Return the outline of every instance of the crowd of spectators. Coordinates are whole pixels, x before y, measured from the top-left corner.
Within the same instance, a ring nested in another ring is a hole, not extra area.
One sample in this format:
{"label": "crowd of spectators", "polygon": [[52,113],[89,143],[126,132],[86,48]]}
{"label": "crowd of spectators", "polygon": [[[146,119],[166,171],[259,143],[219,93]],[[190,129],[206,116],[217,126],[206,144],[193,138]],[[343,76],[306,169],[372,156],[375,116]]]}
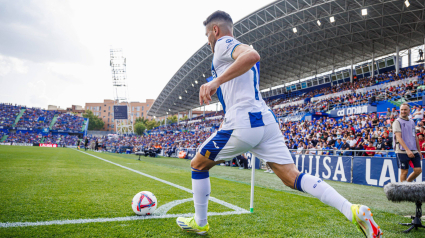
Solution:
{"label": "crowd of spectators", "polygon": [[53,117],[59,112],[55,111],[44,110],[36,108],[26,108],[26,109],[17,124],[18,127],[24,127],[28,128],[41,129],[47,127],[49,127]]}
{"label": "crowd of spectators", "polygon": [[41,134],[31,133],[23,133],[19,132],[17,133],[13,132],[15,133],[9,133],[8,136],[4,142],[5,143],[11,143],[9,142],[18,143],[31,143],[29,144],[36,143],[40,143],[42,136]]}
{"label": "crowd of spectators", "polygon": [[[291,98],[280,98],[272,100],[268,100],[267,103],[271,108],[284,103],[313,97],[315,95],[321,94],[325,95],[344,91],[348,92],[341,95],[331,97],[327,97],[319,101],[311,102],[274,109],[275,114],[279,117],[301,112],[324,112],[339,107],[361,105],[367,104],[369,99],[373,97],[377,100],[384,100],[388,99],[395,100],[399,99],[403,97],[409,99],[415,96],[419,98],[420,94],[425,90],[424,82],[425,76],[425,69],[421,66],[401,70],[398,76],[393,71],[375,76],[374,78],[367,78],[344,83],[329,87],[323,88],[308,93],[301,96],[295,96]],[[384,82],[390,82],[413,77],[418,77],[417,80],[407,83],[395,86],[384,86],[377,89],[376,88],[365,92],[356,92],[355,90],[380,84]]]}
{"label": "crowd of spectators", "polygon": [[49,135],[44,137],[44,139],[43,143],[52,144],[56,144],[60,147],[69,146],[77,146],[78,144],[79,137],[78,136],[70,135],[64,135],[58,134],[52,135],[52,133],[49,133]]}
{"label": "crowd of spectators", "polygon": [[323,87],[319,89],[313,90],[307,93],[301,95],[297,95],[292,97],[284,97],[266,101],[270,107],[286,103],[300,100],[313,97],[319,95],[325,95],[344,91],[349,90],[355,90],[360,89],[366,87],[377,85],[384,82],[391,82],[413,77],[418,76],[418,84],[422,85],[425,78],[425,72],[423,66],[415,66],[417,67],[400,69],[399,73],[400,74],[396,75],[395,70],[376,75],[377,76],[359,79],[352,82],[347,82],[340,84],[335,85],[328,87]]}
{"label": "crowd of spectators", "polygon": [[[286,139],[287,146],[292,152],[298,154],[337,155],[353,155],[352,150],[358,151],[355,154],[359,156],[363,155],[372,156],[395,156],[393,152],[387,153],[387,151],[393,149],[393,137],[392,124],[398,117],[398,112],[394,107],[391,111],[389,107],[387,112],[378,117],[377,113],[345,116],[337,120],[333,118],[324,117],[317,120],[297,122],[287,122],[281,124],[281,130]],[[416,122],[416,131],[423,151],[425,150],[424,145],[425,125],[424,120],[424,111],[422,106],[412,106],[410,118]]]}
{"label": "crowd of spectators", "polygon": [[0,103],[0,126],[11,127],[15,122],[16,118],[20,112],[21,107],[16,105]]}
{"label": "crowd of spectators", "polygon": [[80,131],[84,124],[84,118],[66,113],[61,113],[55,110],[45,110],[37,108],[29,108],[22,106],[1,103],[0,106],[0,126],[9,127],[13,126],[18,115],[21,109],[25,109],[25,110],[16,125],[16,127],[20,127],[36,129],[41,129],[49,127],[55,115],[58,115],[57,119],[52,129],[55,130],[65,130]]}
{"label": "crowd of spectators", "polygon": [[81,131],[84,122],[84,118],[51,110],[45,110],[37,108],[28,108],[24,106],[0,103],[0,126],[4,126],[0,131],[0,139],[2,139],[4,135],[8,135],[4,142],[7,143],[41,143],[44,136],[45,143],[54,143],[60,146],[77,146],[78,136],[51,135],[53,134],[51,133],[47,136],[33,132],[24,132],[20,131],[16,132],[13,130],[9,132],[7,128],[14,126],[15,121],[20,113],[21,109],[25,109],[25,110],[15,126],[19,128],[43,129],[44,128],[49,127],[55,115],[59,115],[57,120],[53,128],[55,130],[76,130]]}
{"label": "crowd of spectators", "polygon": [[64,113],[58,116],[56,121],[53,127],[53,130],[64,130],[81,131],[82,127],[84,123],[84,118],[77,116]]}
{"label": "crowd of spectators", "polygon": [[[42,134],[32,133],[26,132],[28,133],[14,132],[12,133],[8,133],[8,136],[4,142],[5,143],[26,143],[30,144],[37,143],[58,144],[58,146],[62,147],[65,146],[77,146],[77,141],[79,140],[78,136],[64,135],[57,134],[53,136],[51,132],[48,136],[43,136]],[[1,131],[0,134],[2,136],[5,134]]]}

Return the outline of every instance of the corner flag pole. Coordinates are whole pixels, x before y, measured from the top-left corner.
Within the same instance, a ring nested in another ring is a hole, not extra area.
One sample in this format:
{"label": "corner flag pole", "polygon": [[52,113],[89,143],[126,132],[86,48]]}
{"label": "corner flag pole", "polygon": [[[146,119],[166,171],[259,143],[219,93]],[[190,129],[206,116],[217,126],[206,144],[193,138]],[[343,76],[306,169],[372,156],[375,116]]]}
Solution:
{"label": "corner flag pole", "polygon": [[254,207],[254,185],[255,171],[255,167],[256,159],[254,155],[252,153],[251,160],[251,165],[252,169],[251,178],[251,188],[250,205],[250,212],[253,213]]}

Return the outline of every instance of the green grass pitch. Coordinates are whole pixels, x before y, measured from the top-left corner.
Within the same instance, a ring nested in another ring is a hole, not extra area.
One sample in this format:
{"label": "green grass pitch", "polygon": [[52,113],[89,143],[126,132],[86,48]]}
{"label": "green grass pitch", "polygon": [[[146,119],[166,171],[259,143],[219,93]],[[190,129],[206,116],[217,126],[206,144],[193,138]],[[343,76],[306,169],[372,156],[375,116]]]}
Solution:
{"label": "green grass pitch", "polygon": [[[136,193],[145,190],[153,192],[157,196],[159,208],[166,203],[193,197],[188,192],[69,148],[51,148],[0,146],[0,223],[62,221],[84,219],[131,217],[135,216],[131,208],[131,200]],[[361,233],[335,209],[324,204],[306,194],[286,188],[275,175],[256,171],[256,178],[254,214],[249,213],[209,216],[210,231],[207,236],[212,237],[362,237]],[[116,221],[75,224],[14,227],[0,227],[0,237],[193,237],[198,236],[181,231],[177,226],[174,218],[159,218],[155,219]],[[425,230],[414,230],[407,235],[400,232],[407,228],[396,224],[400,222],[411,222],[405,215],[414,215],[414,205],[409,203],[395,204],[387,201],[382,188],[371,187],[328,181],[338,191],[352,202],[368,205],[372,209],[375,219],[383,230],[385,237],[425,237]],[[109,161],[181,186],[191,190],[191,175],[189,161],[172,158],[143,158],[139,162],[136,156],[88,152]],[[250,171],[227,167],[217,166],[210,171],[212,187],[211,196],[249,211],[250,191]],[[175,206],[169,210],[167,214],[194,213],[193,202],[189,201]],[[223,213],[234,210],[221,204],[210,201],[209,212]]]}

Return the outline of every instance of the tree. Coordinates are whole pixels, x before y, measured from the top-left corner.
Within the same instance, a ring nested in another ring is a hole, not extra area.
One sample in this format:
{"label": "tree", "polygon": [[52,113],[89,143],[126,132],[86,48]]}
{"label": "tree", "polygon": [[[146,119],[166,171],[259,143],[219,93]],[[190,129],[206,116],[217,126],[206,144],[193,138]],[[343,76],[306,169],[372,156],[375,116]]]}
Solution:
{"label": "tree", "polygon": [[147,122],[146,123],[145,125],[147,130],[150,130],[154,128],[159,126],[160,124],[160,122],[152,119],[153,120],[151,120]]}
{"label": "tree", "polygon": [[92,111],[88,110],[86,110],[84,114],[83,112],[83,117],[86,118],[90,119],[89,120],[88,130],[99,130],[103,128],[104,127],[104,123],[102,119],[95,115],[94,115]]}
{"label": "tree", "polygon": [[145,124],[141,122],[137,122],[134,126],[134,130],[137,135],[142,135],[144,132],[146,128]]}
{"label": "tree", "polygon": [[181,117],[181,121],[188,120],[188,116],[186,114],[182,119]]}
{"label": "tree", "polygon": [[147,122],[150,120],[143,118],[145,117],[138,117],[140,118],[136,118],[135,124],[136,123],[140,122],[146,125],[146,121]]}
{"label": "tree", "polygon": [[177,122],[177,116],[175,115],[171,116],[170,115],[167,119],[167,120],[169,123],[173,123]]}

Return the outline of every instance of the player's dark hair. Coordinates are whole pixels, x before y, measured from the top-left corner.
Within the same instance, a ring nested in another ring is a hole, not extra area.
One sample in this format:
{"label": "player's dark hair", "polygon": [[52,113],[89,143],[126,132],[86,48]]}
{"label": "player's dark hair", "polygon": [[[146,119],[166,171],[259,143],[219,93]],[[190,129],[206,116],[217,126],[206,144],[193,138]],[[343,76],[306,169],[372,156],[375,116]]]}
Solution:
{"label": "player's dark hair", "polygon": [[215,20],[222,20],[228,23],[232,26],[233,26],[233,22],[231,16],[227,13],[223,11],[217,10],[209,16],[208,17],[203,23],[204,26],[206,26],[210,23]]}

